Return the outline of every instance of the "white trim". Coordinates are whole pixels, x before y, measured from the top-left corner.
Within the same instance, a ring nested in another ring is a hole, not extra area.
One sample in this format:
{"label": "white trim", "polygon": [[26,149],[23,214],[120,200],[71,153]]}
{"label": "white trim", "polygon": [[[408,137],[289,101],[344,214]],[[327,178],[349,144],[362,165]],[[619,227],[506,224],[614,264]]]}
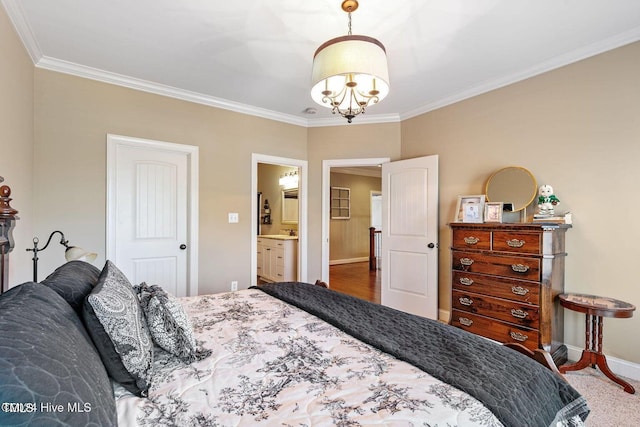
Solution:
{"label": "white trim", "polygon": [[368,262],[370,258],[366,257],[358,257],[360,258],[340,259],[334,260],[330,260],[329,263],[331,265],[338,265],[355,263],[364,262]]}
{"label": "white trim", "polygon": [[307,119],[241,103],[201,93],[186,90],[124,75],[94,68],[50,57],[44,56],[35,65],[40,68],[63,73],[146,92],[177,99],[259,117],[300,126],[308,126]]}
{"label": "white trim", "polygon": [[188,277],[187,296],[198,296],[199,248],[199,148],[195,146],[137,138],[111,134],[107,134],[107,169],[106,214],[107,218],[106,225],[106,255],[107,259],[115,258],[116,239],[111,230],[116,230],[115,220],[116,216],[115,208],[116,174],[117,146],[146,147],[156,150],[163,150],[187,154],[188,172],[188,227],[187,231],[189,244]]}
{"label": "white trim", "polygon": [[[0,0],[33,62],[36,67],[78,76],[156,94],[282,122],[307,127],[343,126],[349,125],[345,119],[339,116],[324,118],[306,118],[244,104],[200,93],[193,92],[73,63],[50,57],[44,56],[28,23],[18,0]],[[555,57],[524,70],[481,83],[409,111],[401,113],[379,114],[368,114],[359,115],[351,126],[359,124],[385,123],[400,122],[443,107],[517,82],[534,76],[640,40],[640,26],[630,30]]]}
{"label": "white trim", "polygon": [[9,18],[13,25],[19,38],[22,42],[34,65],[38,63],[43,56],[41,49],[32,30],[25,17],[25,14],[22,8],[21,2],[13,0],[0,0],[5,9]]}
{"label": "white trim", "polygon": [[299,200],[300,204],[298,226],[298,280],[302,282],[308,282],[308,187],[308,162],[304,160],[273,156],[256,153],[252,153],[251,164],[251,252],[250,271],[251,277],[250,282],[252,286],[257,285],[257,229],[258,213],[257,198],[258,164],[261,163],[276,165],[296,167],[300,168],[299,193]]}
{"label": "white trim", "polygon": [[[615,374],[634,380],[640,381],[640,364],[635,363],[606,355],[607,363],[609,367]],[[576,361],[580,359],[583,349],[584,348],[568,345],[567,344],[568,354],[568,359],[572,361]]]}
{"label": "white trim", "polygon": [[389,162],[390,158],[386,157],[384,158],[339,159],[335,159],[323,160],[322,167],[322,232],[321,277],[322,281],[329,283],[329,246],[330,194],[330,169],[333,167],[347,167],[370,166],[377,166],[381,164]]}
{"label": "white trim", "polygon": [[400,114],[400,119],[403,121],[455,103],[504,87],[553,70],[623,46],[640,40],[640,26],[628,31],[557,56],[520,71],[483,82],[458,92],[449,95],[420,107]]}

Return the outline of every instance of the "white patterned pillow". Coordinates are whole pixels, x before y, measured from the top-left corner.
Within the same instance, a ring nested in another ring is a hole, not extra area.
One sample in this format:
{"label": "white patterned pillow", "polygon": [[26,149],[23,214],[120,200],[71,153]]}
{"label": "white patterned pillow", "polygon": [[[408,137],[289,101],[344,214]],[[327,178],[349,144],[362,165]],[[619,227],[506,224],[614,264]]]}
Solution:
{"label": "white patterned pillow", "polygon": [[86,298],[83,308],[83,319],[110,376],[134,394],[145,396],[150,385],[153,357],[153,343],[137,297],[131,285],[125,276],[111,261],[107,261],[93,290]]}
{"label": "white patterned pillow", "polygon": [[152,339],[158,346],[188,363],[207,357],[212,352],[198,349],[191,324],[181,304],[171,295],[165,291],[160,286],[154,285],[149,286],[144,282],[133,288],[138,294],[141,308],[145,315]]}

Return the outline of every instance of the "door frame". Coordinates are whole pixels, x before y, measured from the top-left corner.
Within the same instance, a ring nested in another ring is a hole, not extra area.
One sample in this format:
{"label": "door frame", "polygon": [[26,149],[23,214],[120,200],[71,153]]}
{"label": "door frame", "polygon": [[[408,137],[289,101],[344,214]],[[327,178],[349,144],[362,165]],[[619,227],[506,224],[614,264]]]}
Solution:
{"label": "door frame", "polygon": [[383,158],[338,159],[333,159],[323,160],[322,183],[322,243],[321,266],[321,273],[322,281],[329,283],[329,274],[330,222],[330,176],[332,167],[350,167],[373,166],[377,166],[391,161],[388,156]]}
{"label": "door frame", "polygon": [[250,270],[251,278],[250,282],[252,286],[257,286],[257,238],[258,204],[257,206],[258,164],[260,163],[291,167],[296,167],[300,169],[299,192],[298,246],[298,281],[304,282],[308,282],[308,263],[307,259],[308,233],[308,221],[307,217],[308,213],[308,162],[304,160],[274,156],[256,153],[252,153],[251,166],[251,263]]}
{"label": "door frame", "polygon": [[116,252],[116,237],[114,233],[117,207],[116,180],[117,155],[119,147],[130,147],[161,151],[166,151],[185,154],[187,159],[187,243],[188,247],[187,266],[187,296],[193,296],[198,295],[199,243],[199,147],[195,146],[112,134],[107,134],[107,165],[106,214],[107,218],[106,225],[106,259],[114,259]]}

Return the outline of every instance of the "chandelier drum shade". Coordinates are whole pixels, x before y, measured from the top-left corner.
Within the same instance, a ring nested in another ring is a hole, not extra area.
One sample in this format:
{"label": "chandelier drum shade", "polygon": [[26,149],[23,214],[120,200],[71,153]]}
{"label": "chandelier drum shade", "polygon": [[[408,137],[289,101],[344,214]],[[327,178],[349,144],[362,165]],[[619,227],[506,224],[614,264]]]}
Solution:
{"label": "chandelier drum shade", "polygon": [[357,1],[344,1],[342,7],[349,15],[349,34],[329,40],[321,45],[314,54],[312,73],[312,84],[311,95],[313,100],[320,105],[331,108],[333,113],[342,115],[350,124],[355,116],[365,112],[366,107],[379,102],[386,97],[389,92],[389,82],[386,52],[384,45],[376,39],[371,37],[351,34],[351,12],[355,10],[358,5]]}

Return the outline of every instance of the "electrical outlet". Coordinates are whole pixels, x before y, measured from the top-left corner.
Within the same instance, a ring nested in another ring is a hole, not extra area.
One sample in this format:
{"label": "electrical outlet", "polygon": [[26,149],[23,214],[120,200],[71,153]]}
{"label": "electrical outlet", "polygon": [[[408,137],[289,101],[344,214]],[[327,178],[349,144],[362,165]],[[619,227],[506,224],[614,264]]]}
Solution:
{"label": "electrical outlet", "polygon": [[238,289],[238,281],[231,281],[231,291],[237,291]]}

